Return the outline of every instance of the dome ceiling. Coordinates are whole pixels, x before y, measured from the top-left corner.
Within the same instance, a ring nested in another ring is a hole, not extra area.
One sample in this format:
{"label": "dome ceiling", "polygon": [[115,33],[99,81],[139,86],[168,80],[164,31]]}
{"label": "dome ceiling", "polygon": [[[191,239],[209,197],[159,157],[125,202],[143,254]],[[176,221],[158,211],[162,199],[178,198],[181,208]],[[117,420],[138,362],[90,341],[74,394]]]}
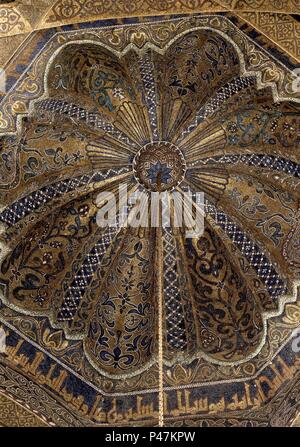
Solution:
{"label": "dome ceiling", "polygon": [[[113,46],[116,35],[111,36],[111,46],[85,39],[63,43],[51,56],[44,74],[41,95],[29,90],[29,113],[21,112],[17,122],[18,138],[6,136],[2,142],[3,178],[7,184],[1,195],[2,251],[0,278],[3,304],[12,314],[42,322],[40,336],[44,339],[53,336],[53,350],[59,336],[62,353],[72,343],[80,354],[89,381],[101,387],[113,382],[112,390],[123,392],[125,380],[130,389],[142,390],[145,374],[153,381],[145,386],[154,391],[162,379],[170,386],[199,380],[191,365],[203,362],[211,382],[227,371],[235,371],[236,379],[250,377],[266,364],[271,347],[270,336],[274,321],[284,318],[284,305],[295,302],[300,269],[299,231],[300,127],[299,99],[291,97],[291,75],[285,76],[281,64],[270,58],[258,64],[259,55],[251,44],[210,26],[192,26],[163,45],[146,45],[142,32],[131,34],[129,45],[117,50]],[[177,206],[182,206],[184,193],[191,192],[192,210],[200,206],[196,199],[198,191],[204,193],[204,233],[186,237],[190,225],[179,228],[171,218],[170,224],[147,228],[129,225],[136,216],[133,205],[128,203],[127,225],[121,225],[122,214],[117,214],[117,226],[98,226],[99,192],[110,192],[117,196],[120,187],[127,190],[127,199],[136,191],[144,193],[141,214],[148,214],[152,192],[176,193]],[[249,45],[251,57],[236,42]],[[79,368],[79,362],[68,356],[73,368]],[[17,112],[7,121],[12,130]],[[278,67],[277,76],[264,66]],[[14,159],[16,176],[11,182]]]}

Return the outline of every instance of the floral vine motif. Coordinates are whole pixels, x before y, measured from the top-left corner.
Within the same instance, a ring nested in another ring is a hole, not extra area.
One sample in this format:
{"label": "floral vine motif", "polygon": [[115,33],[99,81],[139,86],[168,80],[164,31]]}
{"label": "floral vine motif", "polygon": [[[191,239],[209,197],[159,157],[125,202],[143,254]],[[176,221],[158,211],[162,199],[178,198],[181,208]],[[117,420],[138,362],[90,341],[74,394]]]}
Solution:
{"label": "floral vine motif", "polygon": [[[231,36],[233,40],[239,49],[239,60],[245,59],[246,65],[242,70],[247,74],[253,74],[257,77],[259,88],[271,86],[275,100],[286,100],[299,101],[298,94],[293,87],[295,80],[295,76],[282,66],[278,65],[249,40],[246,36],[224,17],[218,16],[202,16],[188,19],[181,19],[165,22],[134,25],[112,29],[105,28],[94,31],[92,35],[87,35],[90,40],[110,48],[120,54],[127,53],[132,45],[143,54],[152,46],[159,52],[164,52],[168,46],[173,40],[186,33],[190,28],[199,27],[211,28]],[[29,102],[42,96],[44,92],[44,71],[47,70],[47,65],[54,51],[59,49],[62,44],[78,41],[78,36],[83,32],[79,31],[66,32],[62,35],[58,33],[57,37],[46,45],[41,53],[36,59],[27,74],[21,77],[16,90],[10,93],[3,99],[0,123],[0,131],[2,135],[8,132],[16,132],[17,124],[20,128],[20,122],[17,123],[17,117],[21,114],[28,114]],[[58,67],[53,75],[53,81],[66,83],[67,79],[60,77]],[[91,65],[87,73],[91,74]],[[21,105],[15,111],[16,104]],[[116,87],[118,92],[121,87]]]}
{"label": "floral vine motif", "polygon": [[238,51],[234,44],[212,29],[200,28],[181,35],[163,52],[127,52],[122,56],[92,43],[66,45],[54,58],[48,72],[48,97],[37,103],[34,112],[23,128],[19,148],[18,182],[2,195],[8,206],[1,212],[1,220],[7,227],[2,239],[11,247],[1,263],[1,286],[6,304],[25,313],[48,317],[51,324],[68,338],[81,341],[86,360],[104,376],[111,378],[130,377],[150,368],[156,361],[157,320],[156,261],[157,234],[154,228],[98,227],[96,218],[98,193],[104,190],[114,193],[120,183],[126,184],[128,193],[137,187],[148,193],[164,186],[166,190],[204,192],[206,217],[203,235],[188,239],[173,224],[163,230],[163,249],[167,239],[169,245],[161,261],[166,268],[162,281],[164,288],[164,361],[169,365],[203,357],[209,362],[236,365],[259,354],[265,342],[265,320],[281,312],[283,303],[294,298],[288,294],[298,272],[290,267],[292,257],[297,264],[298,255],[290,252],[296,245],[286,243],[297,218],[299,195],[296,185],[300,177],[300,162],[297,152],[298,139],[292,129],[299,128],[299,110],[290,102],[275,102],[270,90],[258,89],[254,76],[242,76]]}
{"label": "floral vine motif", "polygon": [[22,19],[21,15],[14,9],[2,7],[0,5],[0,34],[6,34],[13,30],[15,28],[17,28],[19,32],[21,32],[25,30],[25,24]]}
{"label": "floral vine motif", "polygon": [[256,11],[293,12],[295,8],[299,7],[298,0],[286,0],[278,1],[274,4],[271,0],[258,0],[253,2],[249,0],[234,2],[214,2],[209,0],[135,0],[128,2],[125,0],[97,0],[93,1],[87,0],[58,0],[53,6],[47,16],[46,21],[50,23],[71,19],[76,17],[85,18],[92,16],[110,14],[110,16],[115,14],[123,17],[127,14],[135,14],[139,16],[144,14],[148,14],[154,11],[161,13],[178,13],[205,10],[207,12],[214,12],[226,10]]}

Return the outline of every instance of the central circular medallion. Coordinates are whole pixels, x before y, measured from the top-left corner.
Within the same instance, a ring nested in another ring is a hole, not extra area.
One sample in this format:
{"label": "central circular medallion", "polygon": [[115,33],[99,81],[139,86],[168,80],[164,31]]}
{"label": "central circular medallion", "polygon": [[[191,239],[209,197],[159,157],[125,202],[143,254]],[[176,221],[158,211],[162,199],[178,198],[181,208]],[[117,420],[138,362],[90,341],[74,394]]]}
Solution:
{"label": "central circular medallion", "polygon": [[142,147],[136,155],[133,161],[133,171],[137,181],[149,190],[154,192],[161,191],[172,190],[181,183],[184,178],[186,167],[185,160],[181,151],[178,147],[171,143],[162,141],[149,143]]}

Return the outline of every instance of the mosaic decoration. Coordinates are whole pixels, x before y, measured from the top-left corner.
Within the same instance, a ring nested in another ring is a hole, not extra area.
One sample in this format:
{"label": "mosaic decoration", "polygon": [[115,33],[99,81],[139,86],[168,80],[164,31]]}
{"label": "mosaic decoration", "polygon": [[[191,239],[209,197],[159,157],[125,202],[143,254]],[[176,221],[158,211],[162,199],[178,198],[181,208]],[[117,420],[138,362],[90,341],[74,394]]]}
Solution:
{"label": "mosaic decoration", "polygon": [[4,36],[15,34],[25,33],[31,30],[31,28],[27,20],[20,14],[16,8],[5,6],[0,4],[0,19],[1,17],[0,26],[0,38],[2,34]]}
{"label": "mosaic decoration", "polygon": [[[295,329],[299,326],[299,282],[300,266],[299,237],[300,131],[299,94],[293,90],[293,71],[261,48],[224,16],[204,16],[55,33],[1,102],[0,198],[1,202],[0,330],[5,334],[6,348],[0,363],[0,389],[6,396],[0,405],[9,406],[12,399],[26,424],[68,426],[131,425],[288,425],[298,409],[299,356],[292,347]],[[199,206],[196,192],[203,192],[204,224],[202,235],[186,236],[193,229],[187,222],[182,226],[163,220],[153,227],[130,225],[137,218],[131,198],[135,192],[143,193],[139,217],[148,215],[150,193],[165,193],[162,207],[171,207],[168,194],[176,193],[172,207],[182,207],[184,194],[190,191],[191,209],[190,222]],[[116,195],[118,208],[114,225],[102,227],[98,223],[99,194],[104,192]],[[120,188],[125,191],[126,203],[121,202]],[[17,394],[22,382],[22,395]]]}
{"label": "mosaic decoration", "polygon": [[154,192],[158,192],[158,178],[160,175],[160,191],[172,190],[183,181],[185,174],[186,166],[184,157],[180,149],[171,143],[158,141],[158,142],[146,144],[136,155],[133,161],[133,171],[137,181],[147,189]]}
{"label": "mosaic decoration", "polygon": [[[0,135],[14,134],[20,126],[21,117],[29,113],[29,108],[33,106],[33,101],[40,100],[41,96],[48,98],[48,93],[44,84],[45,74],[50,68],[49,59],[53,58],[53,54],[63,46],[78,42],[83,39],[103,45],[118,56],[125,55],[132,48],[142,55],[146,54],[149,47],[162,54],[176,36],[185,35],[190,29],[205,28],[215,30],[218,35],[228,34],[235,50],[240,64],[239,70],[243,77],[255,76],[258,88],[270,87],[275,101],[284,100],[290,100],[300,103],[300,93],[294,87],[297,82],[297,74],[282,64],[276,63],[273,57],[264,51],[243,33],[230,21],[226,18],[221,16],[202,16],[189,19],[183,18],[161,22],[159,27],[156,22],[145,25],[132,25],[121,27],[118,31],[117,38],[115,38],[115,26],[93,30],[57,33],[50,39],[18,80],[14,87],[3,99],[1,103],[0,124]],[[122,78],[113,79],[114,88],[118,92]],[[61,69],[58,64],[54,76],[59,77]],[[107,102],[112,100],[106,95],[102,100]],[[113,108],[117,98],[112,103],[108,103],[109,108]],[[149,108],[149,99],[147,103]],[[60,82],[64,82],[63,78]]]}
{"label": "mosaic decoration", "polygon": [[[43,427],[48,426],[47,422],[26,408],[19,404],[13,399],[6,396],[0,394],[0,415],[1,413],[0,422],[0,427],[6,426],[11,427]],[[10,419],[7,419],[7,415],[10,415]]]}
{"label": "mosaic decoration", "polygon": [[73,19],[90,19],[97,14],[105,16],[109,14],[110,17],[156,14],[176,13],[178,14],[204,11],[205,12],[213,12],[225,10],[250,11],[285,12],[294,12],[299,10],[299,4],[298,0],[280,0],[275,2],[270,0],[260,0],[256,1],[248,0],[237,1],[233,0],[228,1],[220,0],[169,0],[165,1],[161,0],[132,0],[130,4],[124,1],[112,0],[108,1],[98,0],[92,4],[87,0],[55,0],[51,9],[47,13],[45,19],[45,23],[55,24],[60,21],[64,21],[68,22]]}
{"label": "mosaic decoration", "polygon": [[244,12],[239,14],[242,18],[253,25],[261,32],[282,48],[299,62],[300,56],[299,42],[300,36],[300,23],[292,16],[285,14],[272,14],[270,13],[260,14],[256,12]]}

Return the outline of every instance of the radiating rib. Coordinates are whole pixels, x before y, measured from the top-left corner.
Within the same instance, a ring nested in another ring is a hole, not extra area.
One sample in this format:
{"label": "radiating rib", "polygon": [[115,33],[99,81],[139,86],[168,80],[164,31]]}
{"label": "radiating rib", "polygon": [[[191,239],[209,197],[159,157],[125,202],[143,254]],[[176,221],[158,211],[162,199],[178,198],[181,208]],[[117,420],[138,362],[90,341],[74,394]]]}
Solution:
{"label": "radiating rib", "polygon": [[191,111],[190,107],[184,102],[180,98],[175,100],[169,100],[168,102],[164,102],[160,107],[161,111],[160,115],[161,117],[159,124],[161,139],[164,141],[174,142],[177,141],[177,136],[179,135],[184,124],[190,115]]}
{"label": "radiating rib", "polygon": [[153,137],[154,141],[158,139],[158,131],[157,108],[156,80],[155,78],[154,67],[152,59],[152,52],[148,51],[139,60],[140,74],[144,89],[145,99],[148,109],[149,116]]}
{"label": "radiating rib", "polygon": [[[1,281],[8,292],[10,302],[15,303],[18,308],[26,308],[34,310],[39,314],[46,315],[52,308],[52,312],[60,304],[59,291],[55,292],[56,284],[63,283],[69,269],[74,273],[72,265],[78,255],[82,253],[84,244],[88,248],[100,229],[97,224],[96,215],[98,209],[95,203],[100,192],[96,190],[86,196],[74,200],[50,213],[35,225],[31,226],[15,239],[10,252],[4,260],[1,266]],[[118,193],[118,185],[105,185],[105,191]],[[18,275],[12,281],[10,269],[17,271]]]}
{"label": "radiating rib", "polygon": [[114,126],[126,134],[132,140],[141,147],[152,140],[152,134],[148,114],[145,108],[134,103],[130,102],[124,102],[119,108],[116,119],[114,122]]}
{"label": "radiating rib", "polygon": [[[159,121],[165,123],[169,128],[168,118],[175,115],[174,110],[166,115],[165,104],[180,103],[185,103],[181,106],[182,111],[177,115],[181,118],[177,120],[181,127],[176,132],[179,139],[181,133],[195,116],[193,112],[199,110],[201,106],[207,102],[207,98],[212,96],[214,92],[231,81],[239,75],[238,57],[234,48],[220,36],[215,36],[208,30],[197,30],[179,38],[170,46],[164,55],[155,55],[155,64],[157,75],[159,105],[158,109]],[[173,134],[162,128],[161,139],[164,134],[174,137],[175,129]]]}
{"label": "radiating rib", "polygon": [[103,169],[111,167],[119,167],[128,166],[130,160],[135,152],[129,149],[122,143],[108,136],[104,136],[94,141],[89,141],[86,147],[86,151],[94,169]]}
{"label": "radiating rib", "polygon": [[197,129],[185,138],[180,144],[180,148],[184,154],[188,167],[200,159],[205,157],[206,158],[210,156],[215,157],[223,155],[223,150],[225,146],[227,141],[225,132],[223,128],[218,124],[211,124],[204,128],[197,127]]}
{"label": "radiating rib", "polygon": [[222,167],[220,167],[216,164],[217,165],[210,165],[204,168],[193,169],[189,169],[186,175],[185,183],[192,184],[198,191],[201,191],[218,200],[225,189],[228,183],[228,179],[229,175],[226,169]]}
{"label": "radiating rib", "polygon": [[262,153],[232,153],[234,154],[216,155],[200,159],[196,162],[189,165],[189,167],[196,166],[209,166],[209,164],[219,164],[226,165],[245,164],[251,166],[270,169],[276,171],[281,171],[296,177],[300,179],[300,164],[288,159],[279,156]]}
{"label": "radiating rib", "polygon": [[[31,213],[33,213],[58,198],[76,190],[76,193],[86,194],[90,190],[101,189],[103,186],[108,184],[107,180],[109,179],[115,182],[125,180],[129,175],[129,168],[125,167],[126,168],[109,169],[104,171],[81,175],[82,176],[68,178],[45,186],[23,197],[4,209],[0,214],[0,221],[12,226]],[[70,200],[74,200],[73,196]],[[89,188],[87,190],[82,188]]]}
{"label": "radiating rib", "polygon": [[216,111],[220,110],[224,102],[231,98],[233,94],[237,94],[242,90],[256,84],[256,77],[250,77],[244,78],[238,77],[224,86],[215,94],[208,99],[207,101],[196,113],[191,124],[182,133],[178,140],[178,143],[185,139],[187,135],[188,135],[196,129],[198,125],[208,118],[212,116]]}
{"label": "radiating rib", "polygon": [[[90,244],[91,247],[87,253],[84,253],[84,258],[77,262],[77,271],[72,270],[72,280],[68,284],[67,288],[57,292],[55,296],[64,294],[61,299],[62,303],[59,307],[55,306],[57,310],[56,320],[61,322],[66,321],[70,321],[69,331],[82,332],[82,318],[74,320],[78,311],[82,305],[82,301],[89,289],[90,284],[96,271],[100,268],[103,259],[119,234],[126,225],[126,221],[123,222],[122,210],[121,213],[117,212],[116,217],[116,226],[100,227],[92,237],[89,243],[85,244],[85,251]],[[115,205],[117,209],[121,205],[119,201],[120,197],[116,195],[117,199],[108,209],[112,209]],[[87,297],[85,304],[85,313],[91,302]],[[131,194],[136,190],[136,186],[130,188],[127,194]]]}
{"label": "radiating rib", "polygon": [[95,111],[89,111],[85,108],[72,103],[54,98],[50,98],[41,101],[35,104],[36,110],[41,112],[44,111],[48,112],[54,115],[62,115],[68,117],[73,120],[78,120],[94,130],[103,131],[108,135],[115,140],[118,140],[133,151],[137,147],[134,142],[129,139],[127,135],[115,128],[113,124],[109,121],[109,117],[103,115]]}
{"label": "radiating rib", "polygon": [[205,209],[207,214],[208,214],[213,218],[217,225],[220,225],[221,227],[230,238],[237,246],[242,253],[247,259],[250,264],[256,270],[257,274],[263,281],[265,283],[270,295],[275,296],[282,295],[286,290],[286,286],[285,282],[278,273],[264,251],[260,249],[256,243],[252,241],[230,217],[212,204],[208,203]]}
{"label": "radiating rib", "polygon": [[[233,175],[249,176],[259,183],[263,182],[270,187],[273,187],[283,191],[289,191],[294,197],[298,197],[300,193],[299,189],[300,179],[300,165],[288,159],[275,155],[248,153],[225,154],[219,157],[209,157],[200,159],[196,162],[190,164],[187,174],[187,179],[191,178],[198,169],[202,172],[213,173],[214,169],[218,166],[220,170],[224,170],[229,177]],[[201,183],[199,183],[197,188],[201,188]]]}
{"label": "radiating rib", "polygon": [[[263,279],[258,276],[257,272],[253,266],[245,256],[242,251],[238,250],[237,249],[235,241],[225,232],[223,227],[217,223],[209,213],[206,213],[206,219],[207,225],[217,234],[222,241],[226,250],[226,257],[233,264],[234,264],[247,284],[248,289],[250,290],[255,298],[257,304],[259,304],[260,312],[267,311],[277,310],[279,306],[278,297],[270,295],[268,288]],[[205,207],[209,206],[208,201]]]}
{"label": "radiating rib", "polygon": [[180,285],[180,279],[178,270],[177,249],[177,244],[172,231],[171,228],[163,228],[163,248],[164,270],[164,295],[165,307],[166,329],[166,343],[168,346],[170,351],[177,352],[186,348],[187,343],[186,332],[185,313],[183,307],[182,293]]}

